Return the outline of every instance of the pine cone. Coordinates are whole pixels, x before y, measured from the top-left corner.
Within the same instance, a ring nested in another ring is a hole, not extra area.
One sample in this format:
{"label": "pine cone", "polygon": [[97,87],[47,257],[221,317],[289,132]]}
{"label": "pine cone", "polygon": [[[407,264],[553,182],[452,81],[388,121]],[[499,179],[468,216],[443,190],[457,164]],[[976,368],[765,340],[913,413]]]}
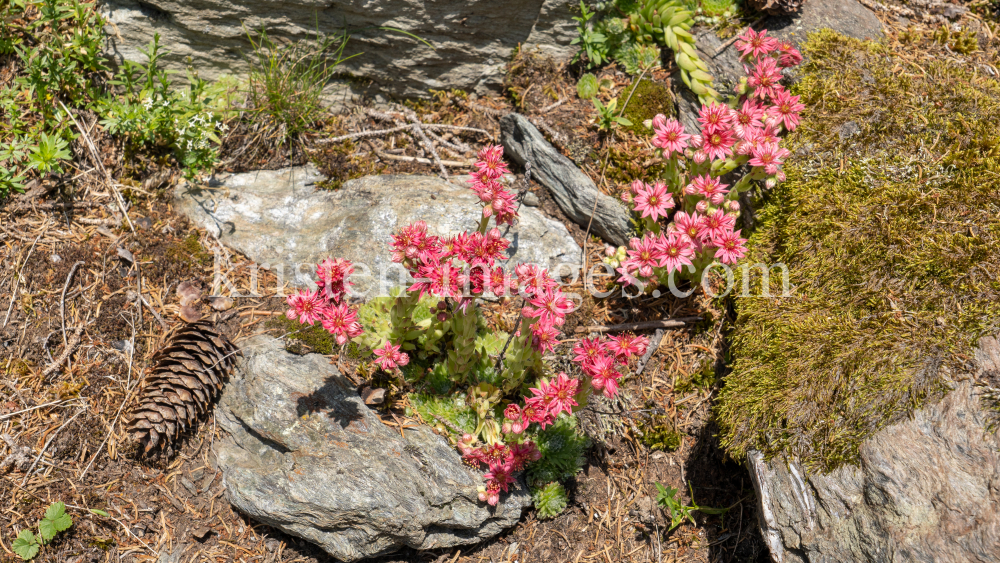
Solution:
{"label": "pine cone", "polygon": [[764,12],[770,15],[790,15],[799,11],[805,0],[749,0],[750,6],[759,11]]}
{"label": "pine cone", "polygon": [[147,380],[137,407],[131,416],[130,431],[135,439],[145,446],[145,452],[173,441],[207,412],[221,391],[225,380],[235,363],[235,356],[241,352],[225,337],[216,332],[212,323],[204,321],[185,325],[171,336],[166,347],[154,356],[155,365]]}

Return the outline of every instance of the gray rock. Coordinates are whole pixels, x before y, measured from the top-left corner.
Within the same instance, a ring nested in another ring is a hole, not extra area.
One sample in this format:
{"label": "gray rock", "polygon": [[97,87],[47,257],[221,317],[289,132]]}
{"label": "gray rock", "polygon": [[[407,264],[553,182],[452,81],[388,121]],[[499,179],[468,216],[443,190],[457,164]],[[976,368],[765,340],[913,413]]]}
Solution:
{"label": "gray rock", "polygon": [[[592,231],[607,241],[617,245],[625,245],[632,236],[629,212],[621,202],[600,192],[592,180],[548,142],[533,124],[523,115],[511,113],[501,119],[501,139],[506,155],[522,165],[529,160],[532,166],[532,177],[547,188],[563,212],[573,221],[585,228],[593,217]],[[595,212],[595,197],[597,201]]]}
{"label": "gray rock", "polygon": [[243,343],[244,358],[239,362],[216,410],[219,424],[228,434],[214,445],[228,500],[239,510],[257,520],[314,543],[338,559],[349,562],[392,552],[404,546],[420,549],[444,548],[478,543],[515,524],[531,501],[525,486],[503,495],[495,508],[478,501],[477,486],[482,483],[481,475],[468,468],[447,441],[424,427],[405,429],[406,438],[380,421],[323,355],[296,356],[285,351],[280,341],[261,334]]}
{"label": "gray rock", "polygon": [[[426,2],[415,0],[344,0],[328,2],[245,0],[103,0],[108,19],[109,50],[116,60],[147,61],[140,51],[159,33],[162,46],[171,53],[165,59],[170,69],[183,71],[189,65],[205,79],[213,79],[222,74],[245,74],[247,54],[252,54],[247,32],[257,35],[262,27],[277,44],[315,37],[315,33],[338,34],[346,27],[352,33],[344,55],[361,54],[341,67],[346,75],[374,81],[372,91],[398,96],[429,96],[428,89],[448,90],[453,88],[481,92],[500,88],[504,67],[514,47],[539,48],[544,54],[567,60],[577,49],[569,44],[576,32],[567,0],[507,0],[499,10],[495,4],[457,0]],[[433,47],[405,35],[380,29],[384,27],[398,28],[429,42]]]}
{"label": "gray rock", "polygon": [[[760,505],[758,512],[762,533],[776,563],[878,562],[927,561],[951,563],[997,561],[1000,545],[1000,440],[995,428],[988,431],[989,415],[983,407],[981,389],[968,379],[961,382],[940,402],[917,410],[911,418],[883,429],[862,444],[859,467],[842,467],[826,475],[810,474],[794,461],[773,460],[765,462],[760,454],[751,454],[749,465]],[[982,339],[975,355],[981,372],[1000,374],[1000,347],[992,337]]]}
{"label": "gray rock", "polygon": [[[406,274],[401,265],[392,262],[389,247],[391,234],[399,227],[424,219],[433,235],[450,235],[475,228],[481,215],[478,197],[462,183],[450,183],[433,176],[371,176],[347,182],[337,191],[317,190],[313,185],[323,178],[315,168],[306,166],[233,175],[222,180],[220,187],[207,191],[184,184],[177,187],[175,194],[176,208],[198,225],[216,234],[222,242],[260,264],[267,264],[280,277],[299,287],[310,286],[313,272],[309,266],[329,257],[343,257],[355,262],[356,273],[352,278],[357,292],[369,296],[381,294],[401,282]],[[564,224],[546,216],[538,209],[521,207],[519,223],[508,231],[507,238],[513,242],[508,249],[509,261],[539,264],[551,268],[561,264],[578,264],[582,249],[572,240]]]}
{"label": "gray rock", "polygon": [[[800,47],[806,40],[807,34],[827,27],[837,32],[854,38],[879,40],[883,35],[881,23],[875,14],[856,0],[807,0],[799,13],[789,16],[771,16],[755,26],[755,30],[768,29],[768,35],[791,41]],[[720,53],[716,54],[726,40],[719,39],[715,32],[709,29],[701,29],[696,35],[698,53],[715,79],[717,91],[727,96],[745,73],[734,43]],[[689,131],[701,130],[696,118],[700,105],[695,96],[682,86],[678,102],[680,120]]]}
{"label": "gray rock", "polygon": [[530,207],[539,207],[541,204],[539,197],[533,192],[527,192],[523,198],[523,205]]}

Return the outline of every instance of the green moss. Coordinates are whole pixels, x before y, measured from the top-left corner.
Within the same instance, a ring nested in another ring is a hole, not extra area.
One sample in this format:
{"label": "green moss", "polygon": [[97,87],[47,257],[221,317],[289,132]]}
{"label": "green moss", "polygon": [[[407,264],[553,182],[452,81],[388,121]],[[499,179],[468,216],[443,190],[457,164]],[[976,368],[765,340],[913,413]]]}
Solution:
{"label": "green moss", "polygon": [[317,353],[330,356],[340,349],[334,337],[318,323],[310,326],[302,324],[283,315],[277,315],[268,320],[268,327],[281,329],[290,342],[285,348],[294,353]]}
{"label": "green moss", "polygon": [[[882,44],[864,43],[825,31],[811,35],[804,49],[807,60],[795,89],[807,106],[802,125],[789,140],[793,156],[786,170],[789,179],[770,193],[759,212],[759,228],[750,238],[748,263],[784,263],[789,269],[793,295],[787,298],[743,297],[736,299],[737,321],[732,340],[734,362],[716,406],[722,445],[737,459],[754,449],[771,456],[788,453],[799,456],[810,468],[828,470],[857,460],[862,440],[945,391],[945,373],[963,371],[971,346],[980,335],[996,332],[1000,317],[1000,189],[1000,140],[1000,84],[969,67],[932,59],[918,61],[898,56]],[[762,295],[760,275],[749,280],[753,295]],[[771,275],[771,295],[780,295],[779,276]]]}
{"label": "green moss", "polygon": [[681,445],[683,436],[675,429],[673,423],[666,417],[662,416],[658,416],[650,419],[648,423],[643,423],[641,429],[643,433],[642,440],[644,444],[652,450],[671,451],[677,450]]}
{"label": "green moss", "polygon": [[166,252],[167,257],[176,261],[188,262],[198,265],[203,266],[211,264],[214,256],[202,246],[197,232],[192,232],[181,241],[167,247]]}
{"label": "green moss", "polygon": [[621,101],[628,99],[628,104],[625,108],[623,115],[631,121],[632,125],[623,129],[631,131],[641,136],[647,136],[651,134],[651,130],[644,125],[643,121],[650,120],[658,114],[663,114],[671,118],[674,114],[674,98],[668,87],[661,83],[648,79],[643,79],[635,87],[634,93],[628,98],[633,85],[628,85],[620,96]]}

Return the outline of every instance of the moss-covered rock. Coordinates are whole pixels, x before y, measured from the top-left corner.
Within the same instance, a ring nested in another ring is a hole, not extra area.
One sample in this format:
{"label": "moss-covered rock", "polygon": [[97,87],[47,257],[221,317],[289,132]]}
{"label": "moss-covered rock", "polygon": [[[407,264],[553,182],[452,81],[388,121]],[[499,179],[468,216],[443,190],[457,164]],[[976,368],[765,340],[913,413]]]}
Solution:
{"label": "moss-covered rock", "polygon": [[[794,155],[787,166],[788,180],[768,195],[760,212],[760,226],[750,239],[749,263],[784,263],[790,270],[791,298],[743,297],[736,300],[738,318],[731,349],[736,361],[716,404],[721,442],[738,459],[755,449],[769,456],[791,452],[809,467],[828,470],[856,459],[862,440],[945,391],[949,373],[957,373],[978,336],[996,331],[1000,317],[1000,149],[1000,83],[969,65],[899,56],[884,44],[866,43],[826,31],[811,35],[804,49],[807,59],[794,90],[807,106],[802,125],[789,140]],[[750,280],[754,295],[761,295],[760,276]],[[778,276],[771,275],[771,295],[779,295]]]}
{"label": "moss-covered rock", "polygon": [[[621,95],[621,101],[628,100],[628,105],[624,108],[623,116],[629,119],[633,124],[625,129],[642,136],[648,136],[651,130],[645,126],[643,122],[651,119],[658,114],[663,114],[670,118],[675,114],[673,95],[667,85],[648,79],[643,79],[635,86],[634,93],[630,84]],[[628,93],[631,93],[631,98],[628,98]]]}

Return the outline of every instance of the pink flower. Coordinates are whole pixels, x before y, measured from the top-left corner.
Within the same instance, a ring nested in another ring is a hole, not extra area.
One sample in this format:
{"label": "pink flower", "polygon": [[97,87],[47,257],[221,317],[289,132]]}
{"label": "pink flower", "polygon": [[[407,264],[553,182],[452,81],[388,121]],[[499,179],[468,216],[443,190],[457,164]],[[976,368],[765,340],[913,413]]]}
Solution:
{"label": "pink flower", "polygon": [[500,145],[487,145],[480,150],[478,154],[478,160],[475,165],[481,174],[492,180],[498,179],[508,172],[507,166],[503,159],[503,147]]}
{"label": "pink flower", "polygon": [[647,233],[642,239],[632,238],[630,241],[630,248],[627,252],[629,257],[628,262],[629,266],[637,268],[640,276],[647,277],[653,277],[653,268],[662,266],[663,261],[662,252],[655,237]]}
{"label": "pink flower", "polygon": [[740,230],[726,232],[712,242],[719,247],[715,255],[722,263],[733,265],[747,253],[745,247],[746,239],[740,238]]}
{"label": "pink flower", "polygon": [[532,318],[539,318],[540,322],[557,325],[562,325],[564,317],[574,309],[573,301],[568,298],[557,288],[544,290],[527,301],[536,308],[525,307],[523,313],[525,317]]}
{"label": "pink flower", "polygon": [[768,115],[772,117],[777,121],[782,123],[787,131],[792,131],[799,125],[799,114],[806,106],[798,101],[801,97],[792,95],[788,92],[783,90],[774,94],[772,102],[775,104],[768,109]]}
{"label": "pink flower", "polygon": [[532,334],[532,345],[534,349],[540,352],[552,351],[559,342],[558,337],[560,333],[553,325],[540,321],[535,323],[531,326]]}
{"label": "pink flower", "polygon": [[586,364],[604,352],[606,348],[606,343],[599,338],[596,337],[592,338],[585,338],[581,340],[573,347],[572,352],[577,355],[571,361],[582,364]]}
{"label": "pink flower", "polygon": [[588,373],[592,379],[591,383],[594,388],[602,391],[605,396],[610,398],[617,394],[618,388],[618,379],[621,375],[616,368],[616,363],[613,357],[603,355],[596,358],[590,366]]}
{"label": "pink flower", "polygon": [[403,227],[397,234],[393,235],[390,247],[392,251],[393,261],[402,263],[406,260],[424,262],[430,262],[440,256],[441,249],[438,237],[432,235],[428,235],[426,222],[421,221]]}
{"label": "pink flower", "polygon": [[324,329],[334,336],[338,344],[343,345],[348,339],[357,337],[363,333],[363,328],[357,320],[357,313],[345,303],[327,308],[321,322]]}
{"label": "pink flower", "polygon": [[749,162],[750,166],[762,167],[768,175],[775,175],[778,171],[778,167],[783,161],[781,160],[790,154],[788,150],[780,147],[777,143],[769,143],[761,146],[754,152]]}
{"label": "pink flower", "polygon": [[670,272],[675,270],[680,271],[682,266],[688,265],[692,265],[691,259],[694,255],[694,251],[692,239],[682,232],[673,232],[665,235],[661,233],[659,241],[663,256],[663,266]]}
{"label": "pink flower", "polygon": [[525,399],[525,405],[522,410],[522,414],[523,420],[527,423],[536,422],[543,429],[549,424],[554,423],[555,418],[549,411],[544,401],[544,397],[534,397]]}
{"label": "pink flower", "polygon": [[710,102],[700,108],[698,121],[702,124],[703,131],[712,130],[719,128],[725,129],[729,127],[732,120],[731,111],[728,105],[717,102]]}
{"label": "pink flower", "polygon": [[443,263],[435,262],[420,267],[415,278],[415,283],[407,289],[411,292],[418,291],[421,298],[428,293],[442,297],[461,297],[461,286],[458,269],[452,268],[450,260]]}
{"label": "pink flower", "polygon": [[714,241],[732,230],[735,224],[736,215],[730,215],[726,213],[721,209],[716,209],[705,216],[702,222],[702,233],[705,238],[709,240]]}
{"label": "pink flower", "polygon": [[529,440],[521,444],[515,444],[510,447],[510,460],[513,470],[516,471],[523,469],[529,462],[536,461],[541,458],[541,454],[534,442]]}
{"label": "pink flower", "polygon": [[400,345],[392,345],[391,341],[387,341],[384,347],[375,350],[374,353],[378,359],[375,363],[382,369],[387,371],[398,366],[402,367],[408,364],[409,358],[407,354],[400,351]]}
{"label": "pink flower", "polygon": [[525,430],[529,422],[523,419],[521,408],[517,405],[512,403],[505,408],[504,415],[510,422],[511,431],[515,434],[519,434]]}
{"label": "pink flower", "polygon": [[676,230],[682,234],[687,236],[692,242],[696,241],[701,243],[702,221],[702,217],[696,212],[690,215],[680,211],[675,217],[673,224]]}
{"label": "pink flower", "polygon": [[644,354],[648,345],[648,340],[644,337],[635,335],[631,333],[624,333],[618,336],[610,336],[609,349],[614,353],[616,357],[624,358],[628,358],[634,355],[640,355]]}
{"label": "pink flower", "polygon": [[722,159],[732,155],[732,147],[735,142],[731,129],[715,128],[704,132],[700,139],[701,149],[709,159],[713,160]]}
{"label": "pink flower", "polygon": [[487,488],[497,487],[507,493],[509,484],[514,482],[512,475],[513,471],[513,465],[509,462],[494,462],[490,464],[490,471],[483,476],[488,482]]}
{"label": "pink flower", "polygon": [[735,134],[741,138],[745,138],[747,131],[753,128],[758,128],[763,126],[763,119],[765,114],[763,106],[751,98],[747,98],[743,103],[741,107],[733,110],[733,129]]}
{"label": "pink flower", "polygon": [[555,379],[547,383],[543,381],[539,384],[539,389],[534,388],[528,389],[536,396],[543,396],[545,404],[550,413],[556,416],[563,411],[572,414],[572,406],[578,406],[574,398],[578,388],[579,380],[568,378],[565,373],[560,372]]}
{"label": "pink flower", "polygon": [[287,303],[291,308],[285,313],[288,318],[294,320],[298,319],[300,323],[310,325],[321,319],[326,309],[327,305],[326,301],[320,296],[319,291],[309,292],[302,290],[297,293],[287,297]]}
{"label": "pink flower", "polygon": [[781,67],[786,68],[798,65],[802,62],[803,58],[800,52],[790,42],[782,41],[778,44],[777,49],[781,54],[778,63]]}
{"label": "pink flower", "polygon": [[687,146],[687,142],[691,135],[684,133],[684,126],[674,119],[666,120],[662,114],[658,114],[653,120],[654,130],[654,137],[652,143],[655,146],[662,149],[664,158],[669,158],[673,152],[682,153]]}
{"label": "pink flower", "polygon": [[348,286],[353,285],[345,280],[354,272],[351,261],[341,258],[334,260],[327,259],[317,265],[317,275],[319,279],[317,283],[319,289],[323,291],[326,297],[335,301],[339,301],[341,297],[345,292]]}
{"label": "pink flower", "polygon": [[718,205],[722,203],[722,197],[728,193],[728,184],[722,184],[720,180],[711,176],[709,173],[693,178],[690,185],[693,193],[696,193],[711,201],[713,204]]}
{"label": "pink flower", "polygon": [[668,193],[667,186],[663,183],[658,181],[652,186],[645,185],[635,198],[636,210],[641,212],[643,217],[651,217],[654,222],[661,216],[666,216],[666,210],[673,208],[675,204],[672,199],[672,194]]}
{"label": "pink flower", "polygon": [[778,39],[766,36],[768,30],[763,30],[759,33],[755,32],[752,28],[748,28],[746,32],[736,40],[736,49],[741,52],[741,59],[749,57],[759,58],[778,48]]}
{"label": "pink flower", "polygon": [[514,270],[518,286],[528,297],[532,296],[539,292],[556,288],[558,284],[549,277],[547,270],[540,267],[534,264],[518,264]]}
{"label": "pink flower", "polygon": [[762,99],[769,97],[773,98],[776,93],[784,88],[779,84],[782,77],[780,71],[773,59],[768,57],[759,61],[752,71],[745,67],[748,77],[747,84],[754,89],[753,96]]}

